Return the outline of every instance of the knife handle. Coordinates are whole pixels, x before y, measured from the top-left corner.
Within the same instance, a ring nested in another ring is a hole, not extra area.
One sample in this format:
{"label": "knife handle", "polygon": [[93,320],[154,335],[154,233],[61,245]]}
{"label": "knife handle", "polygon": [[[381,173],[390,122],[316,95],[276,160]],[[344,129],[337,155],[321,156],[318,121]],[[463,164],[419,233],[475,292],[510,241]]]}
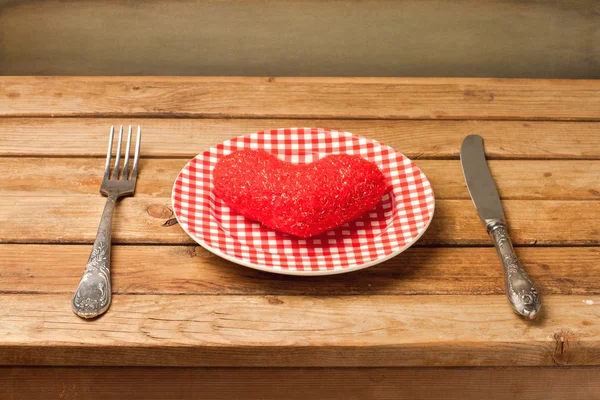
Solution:
{"label": "knife handle", "polygon": [[517,257],[507,232],[507,226],[503,221],[495,220],[487,224],[487,228],[504,268],[506,292],[508,300],[515,312],[528,319],[534,319],[541,307],[541,300],[538,292],[534,284],[522,267],[520,262]]}

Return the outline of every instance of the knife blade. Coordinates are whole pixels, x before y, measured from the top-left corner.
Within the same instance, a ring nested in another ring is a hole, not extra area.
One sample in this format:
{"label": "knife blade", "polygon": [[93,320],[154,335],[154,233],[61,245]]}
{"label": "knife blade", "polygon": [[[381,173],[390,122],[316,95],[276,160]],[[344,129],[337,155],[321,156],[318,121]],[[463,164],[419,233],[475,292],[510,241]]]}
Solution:
{"label": "knife blade", "polygon": [[472,200],[479,215],[492,239],[503,266],[504,272],[506,294],[509,302],[515,312],[527,319],[534,319],[539,313],[541,306],[540,296],[532,280],[526,273],[517,257],[509,237],[503,209],[497,188],[487,164],[485,156],[482,137],[478,135],[468,135],[463,141],[460,152],[460,159],[467,187]]}
{"label": "knife blade", "polygon": [[497,188],[492,176],[487,165],[483,147],[483,141],[480,135],[469,135],[463,141],[460,154],[463,172],[469,193],[474,203],[480,217],[484,222],[495,219],[504,221],[504,213]]}

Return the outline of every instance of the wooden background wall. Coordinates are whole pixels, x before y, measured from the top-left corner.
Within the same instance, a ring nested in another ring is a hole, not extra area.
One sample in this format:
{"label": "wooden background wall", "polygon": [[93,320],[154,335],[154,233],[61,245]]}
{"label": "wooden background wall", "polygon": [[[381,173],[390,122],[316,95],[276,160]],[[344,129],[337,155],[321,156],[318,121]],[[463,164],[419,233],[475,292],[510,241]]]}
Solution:
{"label": "wooden background wall", "polygon": [[157,0],[141,1],[85,0],[15,1],[0,0],[0,75],[191,75],[444,76],[600,78],[600,1],[592,0],[555,1],[467,0],[296,0]]}

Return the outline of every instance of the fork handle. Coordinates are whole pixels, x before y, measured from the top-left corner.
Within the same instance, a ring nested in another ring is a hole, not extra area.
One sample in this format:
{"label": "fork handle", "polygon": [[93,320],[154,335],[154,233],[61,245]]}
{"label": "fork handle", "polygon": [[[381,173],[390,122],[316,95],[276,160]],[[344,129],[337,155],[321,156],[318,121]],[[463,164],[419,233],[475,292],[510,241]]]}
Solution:
{"label": "fork handle", "polygon": [[79,316],[83,318],[92,318],[103,314],[109,307],[111,300],[110,267],[111,237],[112,220],[117,198],[113,196],[108,196],[91,254],[78,286],[72,299],[72,309]]}

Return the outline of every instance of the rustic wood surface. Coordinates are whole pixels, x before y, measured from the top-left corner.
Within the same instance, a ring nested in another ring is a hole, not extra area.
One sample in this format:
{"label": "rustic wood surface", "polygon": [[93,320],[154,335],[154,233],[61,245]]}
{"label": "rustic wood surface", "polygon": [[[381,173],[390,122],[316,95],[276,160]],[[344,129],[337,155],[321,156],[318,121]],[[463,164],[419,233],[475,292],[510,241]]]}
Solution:
{"label": "rustic wood surface", "polygon": [[[511,163],[493,160],[488,163],[503,200],[593,200],[600,199],[600,161],[578,160],[516,160]],[[5,157],[0,159],[0,170],[4,171],[5,179],[0,182],[0,195],[9,197],[92,196],[97,197],[104,167],[96,158],[55,158]],[[167,198],[171,196],[172,185],[181,169],[188,162],[187,158],[166,159],[162,158],[141,159],[141,178],[136,187],[136,197]],[[415,161],[427,176],[435,190],[436,199],[469,199],[459,160],[435,160],[425,159]],[[40,163],[45,168],[39,169]]]}
{"label": "rustic wood surface", "polygon": [[[494,248],[486,247],[465,249],[461,247],[415,247],[377,267],[337,276],[301,277],[274,275],[236,265],[221,258],[198,246],[153,246],[115,245],[112,250],[113,270],[112,282],[114,294],[187,294],[210,295],[228,294],[235,295],[308,295],[313,296],[368,295],[500,295],[504,293],[503,278],[498,272],[498,264]],[[81,275],[81,265],[86,263],[92,245],[62,245],[0,244],[0,263],[3,267],[0,277],[0,294],[68,294],[72,292],[72,282]],[[600,250],[596,247],[534,247],[522,247],[517,250],[521,260],[544,294],[600,295]],[[60,264],[60,275],[56,270]]]}
{"label": "rustic wood surface", "polygon": [[[159,365],[152,373],[169,380],[175,372],[165,367],[190,367],[184,375],[212,381],[213,392],[226,385],[233,395],[257,374],[266,379],[271,370],[250,367],[289,367],[288,390],[319,376],[325,398],[353,385],[328,384],[342,374],[362,388],[355,398],[389,397],[410,379],[422,379],[413,390],[430,387],[432,398],[441,398],[452,376],[456,393],[463,388],[473,399],[483,393],[484,381],[497,388],[495,394],[524,394],[525,398],[551,398],[547,392],[592,394],[600,363],[600,230],[596,223],[600,210],[600,83],[591,81],[557,81],[432,79],[102,78],[0,78],[0,365],[28,367],[0,370],[0,378],[10,382],[2,396],[20,390],[36,366],[123,366],[129,380]],[[405,253],[370,269],[339,276],[304,278],[273,275],[232,264],[197,246],[172,220],[170,193],[176,174],[192,156],[228,138],[258,130],[288,126],[321,126],[341,129],[381,140],[414,159],[431,180],[436,197],[436,216],[424,237]],[[98,193],[109,126],[118,123],[143,125],[142,165],[136,195],[117,205],[113,236],[113,303],[107,314],[93,321],[82,321],[70,311],[70,298],[81,274],[94,239],[104,200]],[[503,203],[516,250],[543,295],[544,309],[537,322],[526,322],[513,314],[505,300],[501,267],[467,192],[457,157],[462,138],[469,133],[481,133]],[[84,398],[94,380],[87,368],[42,368],[35,379],[66,398]],[[208,370],[203,367],[234,367],[240,370],[238,385],[227,386],[233,379],[229,369]],[[141,394],[173,388],[159,378]],[[191,383],[177,392],[181,398],[198,387]],[[270,398],[257,387],[247,397]],[[70,370],[77,385],[64,386]],[[375,375],[360,376],[367,366]],[[115,370],[102,369],[107,380]],[[336,367],[321,371],[305,367]],[[571,376],[560,382],[559,373]]]}
{"label": "rustic wood surface", "polygon": [[529,80],[473,79],[334,78],[261,78],[139,77],[30,77],[25,80],[21,77],[4,77],[0,84],[0,116],[118,116],[243,117],[303,118],[442,119],[590,120],[600,120],[600,80],[539,80],[532,86]]}
{"label": "rustic wood surface", "polygon": [[351,367],[406,366],[454,366],[458,365],[509,366],[600,365],[600,321],[597,310],[600,296],[548,295],[544,297],[545,309],[540,320],[527,323],[507,309],[506,298],[502,296],[445,295],[382,296],[374,295],[331,296],[175,295],[120,295],[113,298],[110,312],[103,316],[100,324],[69,316],[71,294],[2,294],[0,312],[3,362],[8,364],[41,365],[210,366]]}
{"label": "rustic wood surface", "polygon": [[427,368],[255,368],[112,368],[66,367],[0,368],[0,397],[5,400],[40,399],[40,388],[44,388],[44,398],[100,400],[118,398],[137,400],[204,398],[218,400],[242,399],[255,400],[303,400],[311,398],[328,399],[435,400],[473,400],[477,399],[504,400],[511,398],[534,400],[595,399],[600,391],[600,370],[593,368],[527,368],[503,369],[479,368],[475,369],[455,368],[450,369]]}
{"label": "rustic wood surface", "polygon": [[[0,198],[0,220],[13,222],[0,225],[0,243],[93,243],[105,200],[99,196],[95,197],[7,197]],[[513,242],[518,245],[597,245],[600,234],[600,227],[592,223],[582,223],[582,221],[593,221],[600,213],[600,202],[596,200],[566,201],[542,200],[508,200],[503,203]],[[170,207],[170,198],[154,198],[134,197],[122,200],[116,210],[113,225],[113,243],[158,244],[194,244],[193,240],[178,226],[165,223],[173,217]],[[436,200],[435,216],[427,231],[419,241],[419,245],[490,245],[490,240],[478,217],[471,200],[442,200]]]}
{"label": "rustic wood surface", "polygon": [[[593,122],[521,121],[437,120],[380,120],[376,121],[351,119],[346,120],[310,118],[304,119],[234,119],[154,118],[140,119],[125,115],[120,118],[18,118],[0,118],[0,136],[3,144],[0,150],[0,155],[34,156],[105,157],[106,133],[107,126],[123,124],[144,125],[144,157],[175,157],[192,158],[202,150],[233,137],[261,130],[285,127],[324,127],[342,130],[369,137],[396,148],[402,149],[402,153],[414,159],[427,158],[458,158],[461,141],[467,133],[476,132],[485,137],[486,155],[493,159],[600,159],[600,138],[597,134],[598,124]],[[181,142],[194,144],[192,146],[180,146]]]}

